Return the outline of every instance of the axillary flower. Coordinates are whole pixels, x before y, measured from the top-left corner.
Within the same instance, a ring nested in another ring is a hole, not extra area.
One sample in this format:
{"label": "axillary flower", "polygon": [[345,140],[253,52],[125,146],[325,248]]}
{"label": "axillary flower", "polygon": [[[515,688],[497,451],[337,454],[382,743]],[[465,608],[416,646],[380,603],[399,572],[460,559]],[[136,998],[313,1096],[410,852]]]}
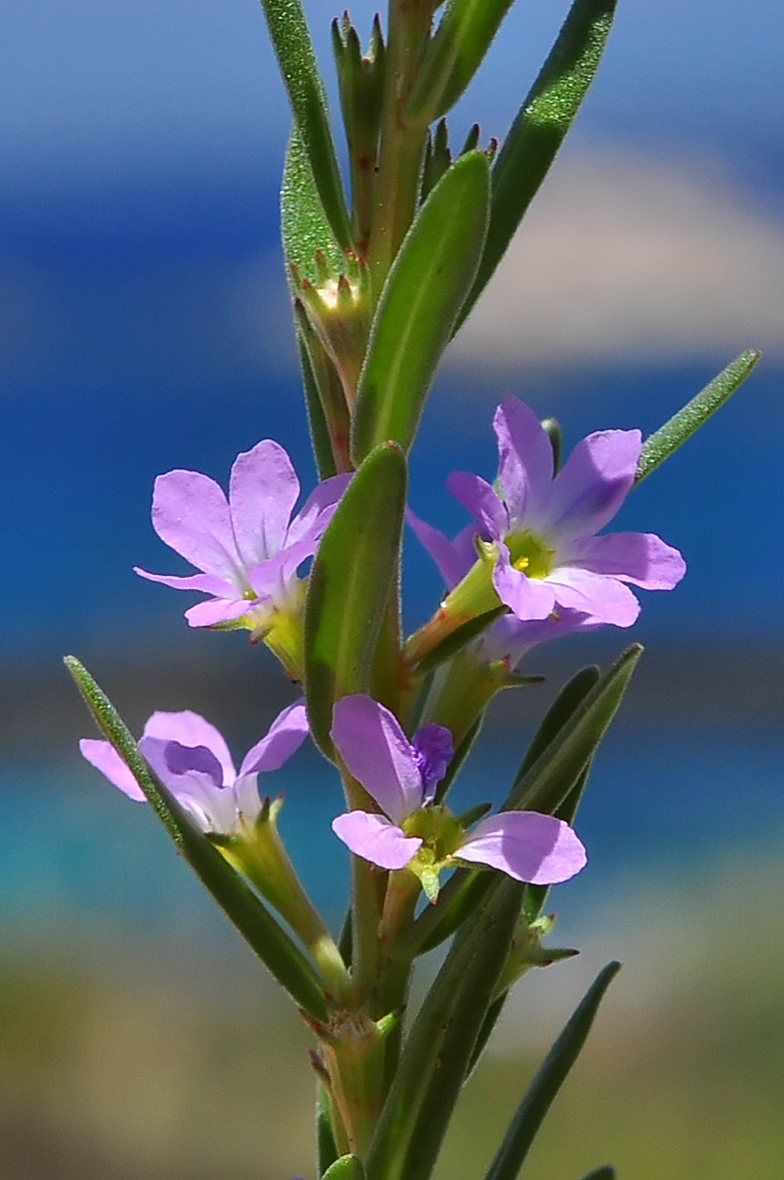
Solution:
{"label": "axillary flower", "polygon": [[[263,809],[258,789],[258,773],[279,769],[296,751],[309,733],[304,703],[299,701],[281,711],[264,737],[249,750],[237,772],[225,741],[217,729],[202,717],[191,711],[154,713],[145,725],[139,748],[150,767],[204,833],[228,836],[238,835],[255,823]],[[144,803],[145,797],[131,772],[109,742],[97,739],[82,739],[79,744],[82,755],[112,783],[131,799]]]}
{"label": "axillary flower", "polygon": [[671,590],[683,577],[686,566],[679,552],[653,534],[633,532],[595,535],[616,515],[633,484],[643,442],[640,431],[608,430],[589,435],[575,447],[561,471],[555,474],[552,444],[533,411],[516,398],[506,397],[493,417],[499,455],[498,475],[494,485],[471,473],[455,472],[447,480],[447,488],[474,517],[477,526],[455,539],[462,548],[474,537],[479,558],[442,603],[436,635],[422,635],[408,654],[420,659],[422,642],[440,638],[462,623],[503,603],[520,620],[544,620],[562,610],[576,612],[599,622],[628,628],[636,619],[641,606],[626,583],[653,590]]}
{"label": "axillary flower", "polygon": [[522,882],[549,884],[569,879],[586,864],[585,849],[569,825],[553,817],[532,812],[507,811],[482,819],[469,835],[446,807],[434,804],[437,783],[443,778],[452,755],[451,734],[442,726],[431,724],[420,729],[409,743],[393,713],[364,693],[343,698],[334,707],[332,738],[346,767],[377,803],[383,815],[356,810],[337,817],[331,827],[352,852],[386,870],[408,869],[418,876],[430,901],[438,896],[438,872],[459,862],[471,862],[497,869]]}
{"label": "axillary flower", "polygon": [[187,576],[152,574],[136,566],[136,574],[176,589],[204,591],[212,597],[186,610],[185,615],[191,627],[248,628],[254,640],[264,640],[298,679],[301,672],[301,616],[305,585],[297,576],[298,567],[313,554],[350,477],[340,474],[319,484],[293,520],[292,515],[301,487],[286,451],[274,440],[265,440],[238,456],[231,470],[228,501],[221,487],[206,475],[186,470],[173,470],[155,480],[152,513],[153,528],[162,540],[202,572]]}

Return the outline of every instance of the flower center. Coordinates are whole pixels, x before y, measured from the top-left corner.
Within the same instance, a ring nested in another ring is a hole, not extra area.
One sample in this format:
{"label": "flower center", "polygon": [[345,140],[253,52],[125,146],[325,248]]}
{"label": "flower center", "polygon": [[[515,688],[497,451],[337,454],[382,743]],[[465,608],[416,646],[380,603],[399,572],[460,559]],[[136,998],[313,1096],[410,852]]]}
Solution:
{"label": "flower center", "polygon": [[553,568],[553,560],[556,550],[548,548],[541,539],[526,531],[518,533],[511,534],[504,539],[510,551],[510,558],[513,568],[524,573],[527,577],[539,579],[547,577]]}

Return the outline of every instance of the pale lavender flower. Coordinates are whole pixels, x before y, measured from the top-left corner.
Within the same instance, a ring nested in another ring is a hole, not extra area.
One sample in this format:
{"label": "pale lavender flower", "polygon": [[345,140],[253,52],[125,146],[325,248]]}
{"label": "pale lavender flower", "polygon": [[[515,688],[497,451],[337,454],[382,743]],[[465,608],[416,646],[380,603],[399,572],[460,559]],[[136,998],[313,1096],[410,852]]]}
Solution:
{"label": "pale lavender flower", "polygon": [[[494,424],[499,454],[498,476],[494,487],[478,476],[455,471],[446,482],[449,490],[476,519],[480,538],[495,548],[492,584],[499,598],[520,620],[545,620],[556,610],[574,610],[601,622],[627,627],[635,621],[641,607],[625,582],[647,589],[672,589],[683,577],[686,566],[679,552],[653,534],[630,532],[596,535],[617,513],[634,482],[642,444],[641,432],[614,430],[592,433],[575,447],[562,470],[555,476],[551,442],[532,410],[514,397],[506,397],[495,413]],[[464,531],[459,540],[464,547],[471,534]]]}
{"label": "pale lavender flower", "polygon": [[301,584],[296,569],[313,554],[350,477],[341,474],[319,484],[294,519],[292,515],[301,486],[286,451],[274,440],[264,440],[237,457],[231,470],[228,501],[221,487],[205,474],[175,469],[155,479],[152,513],[153,527],[162,540],[202,572],[191,576],[157,575],[136,567],[136,574],[177,589],[203,591],[212,596],[184,612],[191,627],[248,625],[262,636],[274,612],[297,610],[301,604]]}
{"label": "pale lavender flower", "polygon": [[[520,619],[511,613],[502,616],[477,638],[467,645],[466,651],[478,664],[490,664],[503,661],[513,670],[524,655],[538,644],[569,635],[594,630],[604,625],[602,620],[581,612],[559,608],[544,619]],[[417,538],[437,566],[447,589],[451,591],[470,570],[477,557],[474,541],[476,530],[475,525],[468,525],[452,540],[407,509],[406,518]]]}
{"label": "pale lavender flower", "polygon": [[[426,841],[411,831],[417,826],[416,818],[434,800],[436,783],[443,777],[452,751],[449,731],[438,725],[423,726],[409,743],[393,713],[366,695],[360,694],[342,698],[334,707],[332,738],[347,768],[381,808],[383,815],[356,810],[335,818],[331,827],[352,852],[387,870],[402,869],[411,862]],[[505,811],[482,820],[469,835],[458,830],[453,817],[442,808],[443,828],[452,847],[440,849],[442,868],[455,859],[478,863],[503,871],[518,880],[536,884],[551,884],[571,878],[586,864],[585,850],[570,826],[554,817],[533,812]]]}
{"label": "pale lavender flower", "polygon": [[[248,751],[237,773],[224,739],[214,726],[192,711],[154,713],[146,723],[138,746],[150,767],[204,833],[235,834],[244,823],[252,824],[262,810],[257,781],[259,772],[273,771],[282,766],[301,744],[309,732],[304,704],[301,700],[285,708],[272,724],[266,735]],[[82,755],[129,798],[143,802],[145,797],[129,769],[109,742],[96,739],[82,739],[79,744]]]}

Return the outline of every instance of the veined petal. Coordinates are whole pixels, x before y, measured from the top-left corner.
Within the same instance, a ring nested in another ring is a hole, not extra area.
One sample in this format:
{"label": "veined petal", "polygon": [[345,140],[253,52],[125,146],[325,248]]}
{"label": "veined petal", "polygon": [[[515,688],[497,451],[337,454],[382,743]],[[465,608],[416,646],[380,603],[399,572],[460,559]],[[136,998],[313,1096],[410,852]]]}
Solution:
{"label": "veined petal", "polygon": [[553,482],[549,502],[542,519],[531,524],[532,528],[561,543],[596,533],[616,515],[633,483],[642,445],[641,431],[608,430],[591,434],[576,445],[566,463]]}
{"label": "veined petal", "polygon": [[586,613],[603,622],[627,628],[634,623],[640,612],[640,604],[631,591],[619,579],[575,567],[559,567],[550,574],[547,581],[553,589],[558,606]]}
{"label": "veined petal", "polygon": [[265,736],[248,751],[240,768],[240,777],[258,772],[276,770],[288,760],[300,746],[309,732],[307,717],[303,700],[299,700],[283,710],[273,722]]}
{"label": "veined petal", "polygon": [[255,822],[261,810],[261,801],[258,788],[258,776],[255,772],[248,774],[240,774],[232,789],[236,818],[244,817],[250,823]]}
{"label": "veined petal", "polygon": [[545,642],[579,632],[593,630],[604,625],[603,621],[578,612],[563,610],[540,620],[521,620],[512,614],[503,615],[475,642],[480,645],[481,658],[489,663],[506,659],[512,669],[530,649]]}
{"label": "veined petal", "polygon": [[509,529],[509,514],[490,484],[480,477],[467,472],[458,472],[451,473],[446,481],[447,488],[450,492],[477,521],[487,538],[500,541]]}
{"label": "veined petal", "polygon": [[406,520],[419,541],[435,563],[447,589],[452,590],[462,579],[476,560],[477,556],[473,543],[477,528],[473,525],[467,526],[451,541],[441,532],[416,516],[410,509],[406,509]]}
{"label": "veined petal", "polygon": [[354,811],[337,817],[332,824],[333,831],[349,848],[353,853],[384,869],[392,870],[404,868],[423,843],[418,837],[406,837],[401,829],[384,817],[360,811]]}
{"label": "veined petal", "polygon": [[508,395],[497,408],[493,423],[498,443],[499,461],[498,474],[512,529],[516,522],[522,522],[529,511],[532,516],[540,515],[549,498],[554,474],[554,456],[551,442],[534,412],[517,398]]}
{"label": "veined petal", "polygon": [[229,599],[215,598],[196,604],[185,612],[185,617],[191,627],[208,627],[234,621],[240,618],[258,603],[247,599]]}
{"label": "veined petal", "polygon": [[222,783],[229,784],[233,782],[236,775],[234,764],[224,738],[214,726],[201,716],[190,710],[177,712],[155,711],[144,726],[143,737],[176,742],[185,747],[206,747],[217,758],[223,773]]}
{"label": "veined petal", "polygon": [[83,757],[128,797],[135,801],[144,802],[146,798],[131,772],[110,743],[99,739],[81,739],[78,744]]}
{"label": "veined petal", "polygon": [[506,811],[481,821],[455,855],[464,860],[484,864],[504,872],[517,880],[533,884],[552,884],[568,880],[583,868],[587,861],[585,848],[568,824],[552,816],[531,812]]}
{"label": "veined petal", "polygon": [[171,745],[168,740],[144,735],[139,742],[139,748],[154,773],[180,804],[189,811],[203,831],[230,832],[234,822],[235,810],[232,793],[230,787],[217,786],[211,774],[195,769],[188,770],[184,773],[178,773],[171,768],[167,754]]}
{"label": "veined petal", "polygon": [[555,593],[548,580],[529,578],[523,572],[516,569],[510,564],[509,551],[505,545],[499,545],[500,554],[492,574],[493,585],[502,603],[509,607],[517,618],[523,620],[544,620],[552,613],[555,603]]}
{"label": "veined petal", "polygon": [[134,572],[145,579],[177,589],[202,591],[220,598],[235,598],[237,592],[236,585],[212,574],[203,573],[185,576],[159,575],[148,572],[139,567],[133,567]]}
{"label": "veined petal", "polygon": [[414,751],[393,714],[383,706],[365,694],[358,694],[342,698],[336,703],[333,713],[332,738],[347,768],[394,823],[398,823],[421,806],[423,799],[422,778]]}
{"label": "veined petal", "polygon": [[330,520],[342,495],[352,478],[351,472],[330,477],[318,485],[307,499],[301,510],[292,520],[287,532],[286,541],[287,546],[303,541],[313,546],[308,555],[314,551],[320,537]]}
{"label": "veined petal", "polygon": [[239,454],[233,465],[230,477],[229,494],[230,511],[237,547],[246,567],[252,566],[279,552],[284,543],[291,515],[299,495],[300,485],[288,454],[276,441],[267,439],[260,442],[249,451]]}
{"label": "veined petal", "polygon": [[621,532],[606,535],[579,538],[569,543],[559,551],[559,557],[566,564],[624,580],[646,589],[669,590],[679,583],[686,571],[686,563],[678,550],[668,545],[655,534],[628,532]]}
{"label": "veined petal", "polygon": [[228,503],[222,490],[216,482],[200,473],[183,470],[174,470],[156,478],[154,487],[152,517],[153,527],[160,538],[204,573],[212,574],[242,589],[244,584],[241,558],[236,547]]}

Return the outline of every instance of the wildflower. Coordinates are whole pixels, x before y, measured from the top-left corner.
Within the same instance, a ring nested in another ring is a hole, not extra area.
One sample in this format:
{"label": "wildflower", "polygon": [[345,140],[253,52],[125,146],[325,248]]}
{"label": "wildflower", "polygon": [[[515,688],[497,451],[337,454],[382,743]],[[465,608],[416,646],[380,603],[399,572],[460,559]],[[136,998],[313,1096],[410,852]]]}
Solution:
{"label": "wildflower", "polygon": [[192,627],[244,627],[252,631],[254,640],[265,639],[293,672],[299,672],[300,657],[298,637],[288,634],[292,617],[300,618],[305,586],[297,576],[298,567],[314,553],[350,476],[338,475],[319,484],[297,515],[291,518],[301,487],[286,451],[274,440],[264,440],[237,457],[231,470],[228,500],[218,484],[203,473],[175,469],[155,479],[152,513],[153,527],[162,540],[202,572],[190,576],[158,575],[136,567],[138,575],[177,589],[204,591],[212,597],[188,609],[184,615]]}
{"label": "wildflower", "polygon": [[[308,732],[304,703],[300,700],[281,711],[265,736],[248,751],[237,773],[225,741],[215,727],[193,711],[153,713],[146,724],[138,746],[154,773],[205,833],[229,836],[238,834],[255,823],[262,811],[257,780],[258,773],[279,769],[300,746]],[[109,742],[93,739],[82,739],[79,744],[82,755],[131,799],[144,802],[145,797],[128,768]]]}
{"label": "wildflower", "polygon": [[542,885],[567,880],[586,864],[585,849],[570,827],[554,817],[533,812],[507,811],[482,819],[469,835],[446,807],[434,804],[437,783],[443,778],[452,753],[450,732],[435,723],[421,728],[409,743],[393,713],[364,694],[342,698],[334,708],[332,738],[349,772],[354,776],[377,803],[383,815],[356,810],[335,818],[332,828],[351,851],[384,869],[395,870],[407,867],[419,877],[430,900],[435,900],[439,870],[462,860],[498,869],[518,880]]}
{"label": "wildflower", "polygon": [[[447,610],[473,601],[475,615],[501,601],[521,620],[545,620],[556,611],[575,611],[601,622],[627,627],[635,621],[641,607],[625,582],[647,589],[672,589],[683,577],[686,566],[679,552],[653,534],[632,532],[596,535],[617,513],[633,484],[642,445],[641,432],[615,430],[596,432],[579,442],[561,471],[555,476],[551,441],[532,411],[519,400],[508,396],[497,409],[493,425],[498,440],[499,468],[495,486],[467,472],[454,472],[446,482],[450,491],[477,521],[480,560],[446,600]],[[468,534],[464,531],[458,542],[465,549]]]}

